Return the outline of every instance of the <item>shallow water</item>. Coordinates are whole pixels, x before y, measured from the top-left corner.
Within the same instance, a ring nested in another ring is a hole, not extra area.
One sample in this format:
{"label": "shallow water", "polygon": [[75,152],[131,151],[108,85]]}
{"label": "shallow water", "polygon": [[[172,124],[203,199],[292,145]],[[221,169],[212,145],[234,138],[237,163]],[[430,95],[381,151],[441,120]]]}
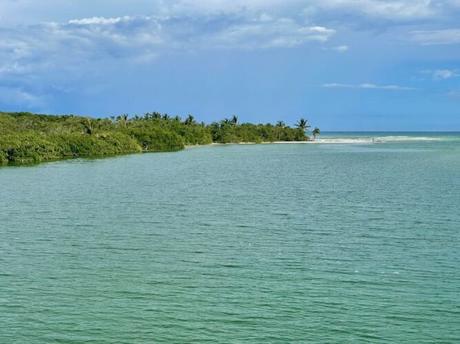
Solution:
{"label": "shallow water", "polygon": [[[460,341],[460,142],[455,135],[423,134],[440,140],[392,140],[371,144],[217,146],[186,150],[178,153],[134,155],[102,160],[82,160],[58,162],[31,167],[0,168],[0,343],[134,343],[207,342],[211,343],[362,342],[454,343]],[[340,138],[340,134],[328,134],[325,138]]]}

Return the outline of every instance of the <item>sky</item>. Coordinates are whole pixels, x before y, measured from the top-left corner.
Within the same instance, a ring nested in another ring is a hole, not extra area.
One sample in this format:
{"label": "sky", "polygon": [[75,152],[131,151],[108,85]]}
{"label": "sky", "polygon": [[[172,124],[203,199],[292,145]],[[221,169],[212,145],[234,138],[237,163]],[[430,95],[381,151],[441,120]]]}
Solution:
{"label": "sky", "polygon": [[236,114],[243,122],[274,122],[280,120],[292,125],[302,116],[323,130],[460,131],[460,0],[168,0],[0,0],[0,110],[61,114],[78,114],[105,117],[124,113],[139,114],[153,111],[184,116],[192,113],[197,119],[209,122]]}

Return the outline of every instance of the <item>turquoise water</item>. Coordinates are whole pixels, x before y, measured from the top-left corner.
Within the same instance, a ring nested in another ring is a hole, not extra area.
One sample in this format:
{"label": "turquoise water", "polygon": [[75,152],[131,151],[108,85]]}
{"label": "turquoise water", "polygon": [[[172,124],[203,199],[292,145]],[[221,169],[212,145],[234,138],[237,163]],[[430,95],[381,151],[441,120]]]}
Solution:
{"label": "turquoise water", "polygon": [[[460,136],[434,134],[386,135],[381,133],[344,135],[331,133],[322,139],[356,138],[355,143],[260,145],[236,145],[196,148],[176,153],[134,155],[101,160],[79,160],[50,163],[32,167],[0,168],[0,343],[332,343],[455,343],[460,341]],[[362,143],[362,138],[374,138],[374,142]],[[375,143],[375,137],[392,137]]]}

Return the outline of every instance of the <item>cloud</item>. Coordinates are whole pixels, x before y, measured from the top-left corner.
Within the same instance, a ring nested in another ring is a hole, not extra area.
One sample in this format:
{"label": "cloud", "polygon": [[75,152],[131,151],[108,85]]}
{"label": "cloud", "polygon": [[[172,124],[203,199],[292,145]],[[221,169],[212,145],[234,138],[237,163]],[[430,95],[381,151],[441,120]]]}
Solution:
{"label": "cloud", "polygon": [[453,29],[429,30],[420,30],[412,31],[411,34],[412,40],[420,44],[425,45],[439,45],[460,44],[460,29],[455,28]]}
{"label": "cloud", "polygon": [[96,13],[103,18],[114,18],[127,15],[134,16],[148,14],[173,17],[197,17],[223,15],[249,16],[262,13],[277,17],[281,16],[293,18],[305,14],[314,23],[324,18],[328,18],[337,23],[349,23],[350,19],[369,18],[383,20],[390,22],[399,22],[448,17],[455,16],[455,12],[460,6],[458,0],[320,0],[313,1],[297,0],[151,0],[100,0],[96,1],[86,0],[73,1],[69,0],[1,0],[0,5],[0,21],[10,23],[35,23],[47,21],[54,21],[58,22],[67,21],[70,14],[77,18],[91,18]]}
{"label": "cloud", "polygon": [[290,18],[277,18],[266,15],[259,15],[255,17],[225,16],[216,15],[203,17],[178,17],[128,16],[108,18],[102,17],[94,17],[74,19],[64,23],[49,22],[0,30],[0,75],[15,75],[24,74],[33,70],[38,71],[42,69],[56,68],[67,69],[96,60],[118,59],[129,59],[133,62],[149,62],[168,52],[175,51],[189,51],[217,49],[252,49],[291,48],[313,42],[322,43],[327,41],[335,34],[335,30],[317,25],[307,25]]}
{"label": "cloud", "polygon": [[359,89],[379,90],[400,91],[406,91],[415,90],[415,88],[397,85],[381,85],[370,83],[353,84],[335,83],[327,83],[322,85],[323,88],[336,88]]}
{"label": "cloud", "polygon": [[0,76],[7,75],[19,75],[23,74],[27,72],[27,68],[24,66],[19,65],[17,62],[13,62],[15,63],[8,64],[1,66],[0,67]]}
{"label": "cloud", "polygon": [[425,70],[421,72],[424,74],[430,74],[434,81],[435,80],[445,80],[458,77],[460,76],[459,70],[455,69],[438,69],[434,70]]}
{"label": "cloud", "polygon": [[341,45],[334,47],[331,49],[341,53],[347,52],[349,50],[349,46],[347,45]]}
{"label": "cloud", "polygon": [[132,17],[126,16],[124,17],[109,18],[101,17],[93,17],[89,18],[77,19],[69,20],[68,24],[83,25],[108,25],[115,24],[119,23],[123,21],[130,21]]}
{"label": "cloud", "polygon": [[331,36],[335,34],[335,30],[320,26],[303,26],[291,19],[285,18],[267,21],[263,20],[256,21],[228,27],[217,34],[210,37],[208,41],[213,45],[223,48],[233,48],[242,47],[251,49],[258,48],[289,48],[299,46],[311,41],[326,42]]}
{"label": "cloud", "polygon": [[439,70],[437,70],[433,71],[433,78],[437,80],[446,79],[448,79],[460,76],[460,75],[457,70],[441,69]]}
{"label": "cloud", "polygon": [[346,53],[351,48],[347,45],[340,45],[336,46],[326,46],[322,47],[322,50],[328,51],[332,51],[340,53]]}
{"label": "cloud", "polygon": [[156,25],[144,19],[124,19],[105,21],[91,19],[86,21],[63,23],[45,23],[37,25],[19,27],[12,29],[0,29],[0,72],[4,75],[16,75],[31,72],[35,73],[45,69],[67,69],[99,59],[108,58],[121,58],[146,54],[152,49],[162,43],[162,38]]}
{"label": "cloud", "polygon": [[328,13],[334,12],[349,16],[351,15],[382,19],[392,21],[399,21],[423,19],[434,17],[442,13],[443,5],[443,1],[419,0],[322,0],[308,5],[305,9],[306,14],[312,16],[320,14],[325,12]]}
{"label": "cloud", "polygon": [[171,54],[181,54],[191,52],[207,53],[211,50],[244,50],[289,49],[308,44],[321,45],[329,40],[335,33],[333,29],[318,25],[307,25],[302,20],[275,16],[266,14],[253,16],[221,15],[212,15],[192,17],[184,16],[142,16],[94,17],[71,19],[65,22],[47,22],[31,25],[24,25],[8,28],[0,27],[0,87],[7,87],[1,90],[0,105],[7,106],[18,104],[26,108],[43,109],[50,98],[36,96],[36,94],[62,94],[63,90],[78,82],[85,82],[88,78],[102,76],[110,79],[109,71],[115,72],[120,65],[132,65],[148,64]]}
{"label": "cloud", "polygon": [[251,12],[270,11],[279,12],[291,8],[298,8],[299,6],[303,6],[303,0],[234,0],[230,1],[226,0],[169,0],[171,1],[161,3],[162,10],[172,15],[182,14],[190,15],[188,14],[200,15],[229,14],[235,14],[245,12]]}
{"label": "cloud", "polygon": [[35,108],[39,108],[44,106],[45,102],[43,98],[27,91],[19,87],[8,87],[0,86],[0,103],[3,108],[8,107],[20,106],[28,109]]}
{"label": "cloud", "polygon": [[192,14],[239,13],[257,12],[278,13],[282,12],[294,15],[302,13],[312,20],[331,18],[336,22],[349,23],[350,17],[367,19],[368,18],[382,20],[390,22],[400,22],[422,20],[451,16],[453,9],[460,7],[458,0],[323,0],[319,1],[285,0],[235,0],[231,1],[225,0],[171,0],[161,8],[168,13]]}

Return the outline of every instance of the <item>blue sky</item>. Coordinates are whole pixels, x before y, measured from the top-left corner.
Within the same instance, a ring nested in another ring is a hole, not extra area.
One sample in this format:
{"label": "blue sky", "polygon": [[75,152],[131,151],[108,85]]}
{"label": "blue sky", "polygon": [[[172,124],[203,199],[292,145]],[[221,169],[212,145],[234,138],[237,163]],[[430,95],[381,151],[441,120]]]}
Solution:
{"label": "blue sky", "polygon": [[0,5],[0,109],[4,111],[27,111],[47,113],[68,113],[107,116],[123,113],[140,114],[150,111],[166,112],[172,115],[194,114],[197,118],[208,122],[235,114],[243,121],[272,122],[279,120],[291,123],[304,116],[324,130],[460,130],[460,0],[323,0],[319,1],[275,0],[55,0],[1,0]]}

